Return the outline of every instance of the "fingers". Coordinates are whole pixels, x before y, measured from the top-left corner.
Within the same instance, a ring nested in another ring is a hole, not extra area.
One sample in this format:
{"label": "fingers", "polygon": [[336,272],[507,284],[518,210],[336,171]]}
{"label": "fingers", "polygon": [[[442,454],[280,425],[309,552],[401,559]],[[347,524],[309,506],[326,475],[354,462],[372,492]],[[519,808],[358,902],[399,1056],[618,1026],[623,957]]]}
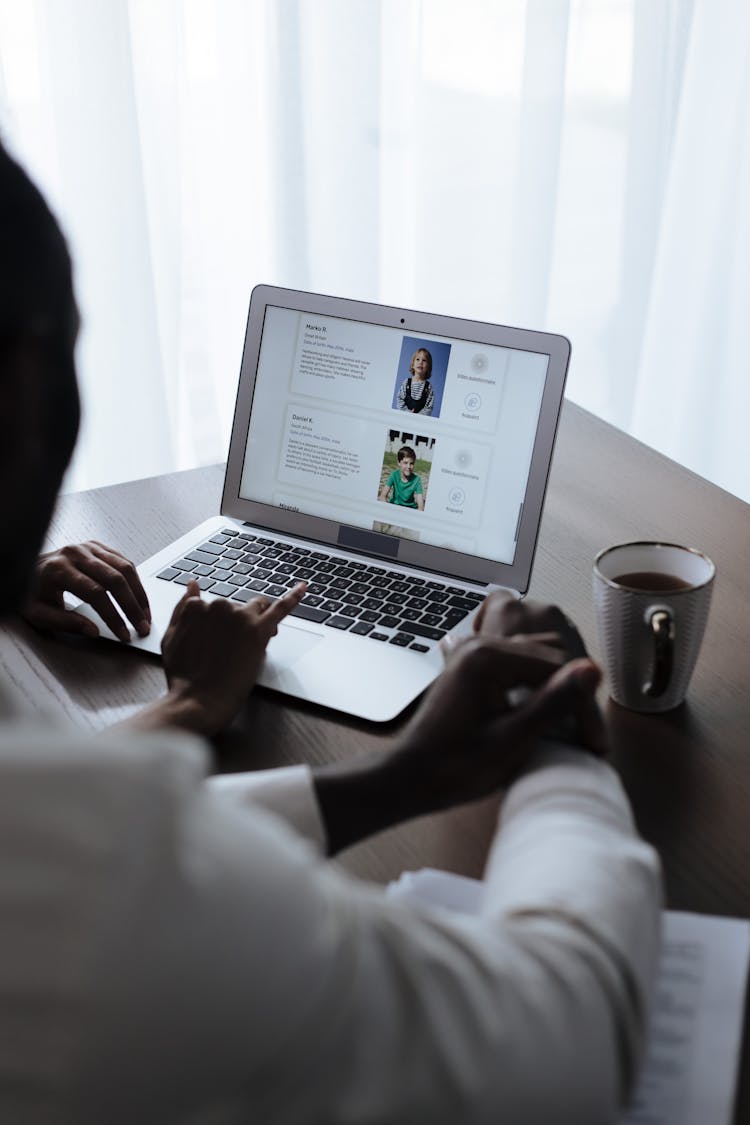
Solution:
{"label": "fingers", "polygon": [[248,604],[248,609],[255,607],[261,621],[269,630],[269,637],[274,635],[280,622],[300,603],[306,591],[308,585],[302,581],[281,597],[270,602],[262,598]]}
{"label": "fingers", "polygon": [[571,716],[577,720],[582,741],[590,750],[599,755],[606,753],[606,742],[604,725],[596,704],[595,693],[601,677],[600,669],[590,659],[584,658],[569,662],[560,669],[517,710],[509,721],[516,728],[515,737],[524,740],[541,736],[552,727]]}
{"label": "fingers", "polygon": [[93,542],[82,545],[66,547],[43,561],[40,583],[42,600],[50,602],[66,591],[92,607],[114,634],[124,641],[130,640],[130,633],[119,611],[131,622],[139,635],[146,636],[150,630],[150,611],[145,593],[132,563],[117,553],[99,543]]}
{"label": "fingers", "polygon": [[509,636],[519,634],[539,634],[545,632],[557,634],[557,642],[567,651],[569,659],[587,656],[587,651],[578,629],[559,607],[529,600],[521,601],[505,591],[497,591],[483,602],[474,622],[475,631],[483,635]]}

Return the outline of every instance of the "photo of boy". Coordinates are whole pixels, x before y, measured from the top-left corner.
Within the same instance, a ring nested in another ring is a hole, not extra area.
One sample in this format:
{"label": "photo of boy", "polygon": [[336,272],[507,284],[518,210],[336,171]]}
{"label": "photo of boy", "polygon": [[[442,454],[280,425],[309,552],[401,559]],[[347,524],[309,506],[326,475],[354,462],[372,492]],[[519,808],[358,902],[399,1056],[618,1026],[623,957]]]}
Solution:
{"label": "photo of boy", "polygon": [[[431,467],[434,439],[423,436],[390,431],[382,468],[378,499],[383,502],[423,511],[426,498],[427,484]],[[417,447],[424,446],[421,458],[410,443],[412,440]]]}
{"label": "photo of boy", "polygon": [[439,417],[451,348],[449,343],[404,336],[391,404],[393,409],[424,417]]}

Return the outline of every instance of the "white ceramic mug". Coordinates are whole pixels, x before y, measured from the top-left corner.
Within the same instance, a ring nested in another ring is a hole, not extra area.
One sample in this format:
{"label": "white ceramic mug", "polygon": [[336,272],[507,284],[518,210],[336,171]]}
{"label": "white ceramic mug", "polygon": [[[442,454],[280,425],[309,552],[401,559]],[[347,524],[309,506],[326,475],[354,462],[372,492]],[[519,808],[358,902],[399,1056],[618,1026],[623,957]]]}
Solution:
{"label": "white ceramic mug", "polygon": [[706,555],[691,548],[658,542],[635,542],[611,547],[599,552],[594,562],[593,575],[594,600],[600,644],[611,696],[619,704],[638,711],[659,712],[673,709],[683,701],[698,655],[709,610],[716,567]]}

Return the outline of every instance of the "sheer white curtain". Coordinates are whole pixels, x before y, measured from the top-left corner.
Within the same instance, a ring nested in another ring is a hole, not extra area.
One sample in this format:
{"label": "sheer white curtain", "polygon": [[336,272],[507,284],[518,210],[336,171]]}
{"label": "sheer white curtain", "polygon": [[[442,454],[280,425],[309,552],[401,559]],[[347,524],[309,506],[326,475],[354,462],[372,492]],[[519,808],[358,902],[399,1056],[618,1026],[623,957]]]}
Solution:
{"label": "sheer white curtain", "polygon": [[222,459],[226,448],[250,288],[263,280],[560,331],[573,339],[570,397],[750,500],[744,428],[748,391],[742,334],[750,253],[750,7],[742,0],[190,0],[0,0],[0,129],[49,195],[70,238],[85,326],[79,354],[87,421],[69,486],[78,487]]}

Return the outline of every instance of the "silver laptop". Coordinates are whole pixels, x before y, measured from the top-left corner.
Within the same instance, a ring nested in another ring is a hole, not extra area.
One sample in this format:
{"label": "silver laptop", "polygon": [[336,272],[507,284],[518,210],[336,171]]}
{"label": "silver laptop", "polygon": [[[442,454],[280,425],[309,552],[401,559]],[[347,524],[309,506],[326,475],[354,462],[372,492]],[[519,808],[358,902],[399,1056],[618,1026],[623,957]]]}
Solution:
{"label": "silver laptop", "polygon": [[270,644],[259,682],[268,688],[373,721],[391,720],[431,683],[442,667],[441,637],[470,631],[478,607],[491,590],[502,586],[522,597],[529,583],[570,352],[569,342],[560,336],[261,285],[252,292],[220,514],[171,543],[138,568],[153,610],[153,632],[131,644],[157,653],[173,608],[191,577],[199,582],[205,598],[223,597],[242,603],[258,595],[278,596],[302,578],[309,584],[305,599]]}

